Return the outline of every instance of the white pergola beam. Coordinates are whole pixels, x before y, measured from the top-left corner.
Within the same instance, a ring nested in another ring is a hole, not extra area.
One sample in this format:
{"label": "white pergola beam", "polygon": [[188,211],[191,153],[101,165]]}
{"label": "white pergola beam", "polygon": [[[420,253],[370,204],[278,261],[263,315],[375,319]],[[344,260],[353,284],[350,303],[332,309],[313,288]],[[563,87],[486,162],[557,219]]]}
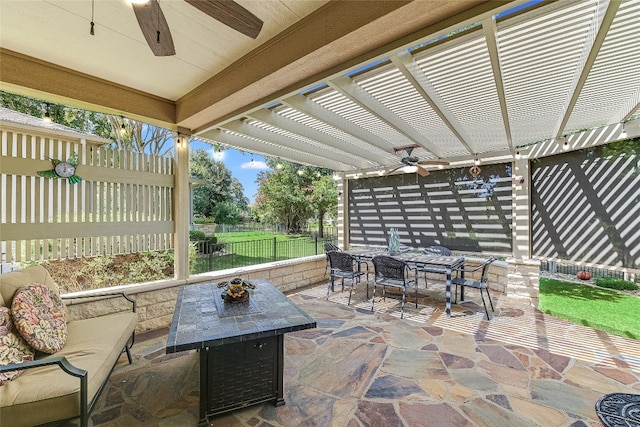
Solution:
{"label": "white pergola beam", "polygon": [[392,145],[386,140],[374,134],[367,130],[356,125],[352,122],[329,110],[317,103],[309,99],[303,95],[299,94],[282,100],[283,104],[302,112],[313,118],[336,128],[385,152],[390,154],[395,155]]}
{"label": "white pergola beam", "polygon": [[267,143],[246,137],[219,129],[215,129],[207,132],[200,136],[215,143],[218,142],[226,146],[235,148],[243,151],[247,151],[269,157],[276,157],[294,162],[302,165],[317,166],[340,171],[349,172],[354,171],[356,168],[346,165],[329,161],[323,157],[312,157],[307,154],[302,154],[297,150],[287,148],[271,143]]}
{"label": "white pergola beam", "polygon": [[482,21],[482,25],[486,44],[491,64],[498,100],[500,105],[503,122],[508,145],[510,149],[514,149],[508,111],[504,87],[504,82],[502,76],[502,69],[499,50],[497,42],[497,29],[495,21],[493,17],[489,17]]}
{"label": "white pergola beam", "polygon": [[409,139],[437,157],[442,159],[443,155],[441,150],[434,144],[426,140],[415,128],[411,127],[374,97],[364,90],[350,78],[346,76],[342,76],[327,82],[330,87],[347,97],[353,102]]}
{"label": "white pergola beam", "polygon": [[361,149],[353,146],[346,141],[320,131],[312,127],[303,124],[275,112],[266,109],[262,109],[251,113],[247,116],[262,122],[295,134],[314,140],[321,144],[325,145],[353,156],[365,159],[371,163],[371,166],[383,164],[380,157],[365,149]]}
{"label": "white pergola beam", "polygon": [[600,50],[618,10],[621,2],[617,0],[602,3],[599,7],[599,12],[606,4],[606,10],[604,14],[598,13],[598,16],[603,15],[599,23],[597,17],[592,20],[590,26],[589,35],[597,33],[589,45],[589,38],[585,42],[581,58],[579,62],[582,66],[577,67],[572,84],[573,90],[570,98],[567,104],[563,115],[560,119],[555,128],[554,133],[556,137],[562,137],[567,123],[579,98],[585,83],[596,60]]}
{"label": "white pergola beam", "polygon": [[[613,124],[628,121],[640,108],[640,86],[636,88],[633,94],[630,98],[628,102],[625,103],[617,114],[613,116],[608,124]],[[629,104],[633,105],[630,107],[627,105]]]}
{"label": "white pergola beam", "polygon": [[420,69],[409,52],[403,51],[396,55],[392,55],[390,59],[399,70],[425,100],[471,155],[476,154],[467,141],[469,140],[464,131],[463,127],[458,121],[453,113],[448,109],[427,77]]}
{"label": "white pergola beam", "polygon": [[255,125],[250,124],[245,121],[236,120],[231,122],[225,123],[222,127],[229,130],[258,140],[270,142],[277,145],[294,150],[305,152],[314,156],[323,157],[328,160],[350,166],[356,168],[364,168],[372,166],[359,158],[355,159],[349,156],[342,155],[326,150],[319,146],[310,143],[306,143],[290,136],[271,131]]}

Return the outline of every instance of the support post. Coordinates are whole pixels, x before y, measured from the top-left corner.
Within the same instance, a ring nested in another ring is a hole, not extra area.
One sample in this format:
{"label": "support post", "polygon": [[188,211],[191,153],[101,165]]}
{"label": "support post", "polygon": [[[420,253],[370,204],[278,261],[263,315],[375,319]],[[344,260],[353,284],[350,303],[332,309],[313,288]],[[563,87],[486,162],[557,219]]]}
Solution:
{"label": "support post", "polygon": [[191,219],[190,217],[189,200],[190,195],[189,178],[190,174],[189,167],[189,136],[182,133],[178,133],[174,141],[175,159],[175,169],[174,174],[175,178],[174,195],[174,270],[176,279],[184,279],[188,278],[190,273],[189,268],[189,227]]}

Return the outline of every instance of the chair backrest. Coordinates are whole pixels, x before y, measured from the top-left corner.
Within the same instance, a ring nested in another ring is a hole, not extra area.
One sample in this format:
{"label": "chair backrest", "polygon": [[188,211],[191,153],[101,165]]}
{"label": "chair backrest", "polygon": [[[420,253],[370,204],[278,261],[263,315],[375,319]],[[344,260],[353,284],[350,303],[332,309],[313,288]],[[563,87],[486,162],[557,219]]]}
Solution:
{"label": "chair backrest", "polygon": [[331,243],[324,243],[324,252],[327,253],[331,251],[341,251],[341,250],[338,246]]}
{"label": "chair backrest", "polygon": [[405,262],[389,256],[384,255],[380,255],[373,258],[372,262],[374,266],[375,277],[379,279],[384,279],[405,280],[405,272],[407,265]]}
{"label": "chair backrest", "polygon": [[340,251],[328,251],[327,255],[329,259],[330,266],[332,270],[338,270],[342,272],[354,272],[354,264],[355,258],[351,255],[347,253]]}
{"label": "chair backrest", "polygon": [[437,245],[433,245],[425,248],[421,251],[425,254],[432,255],[436,255],[451,256],[452,254],[451,250],[449,248],[442,246]]}
{"label": "chair backrest", "polygon": [[495,261],[497,260],[497,257],[491,257],[485,261],[481,264],[482,272],[480,282],[483,283],[487,283],[488,279],[488,274],[490,265]]}

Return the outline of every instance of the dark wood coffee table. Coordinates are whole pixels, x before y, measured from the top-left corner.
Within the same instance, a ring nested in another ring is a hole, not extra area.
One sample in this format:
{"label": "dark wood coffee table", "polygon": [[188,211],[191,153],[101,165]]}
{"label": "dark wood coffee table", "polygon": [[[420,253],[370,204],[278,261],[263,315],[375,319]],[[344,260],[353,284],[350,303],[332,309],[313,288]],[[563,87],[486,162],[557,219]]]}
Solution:
{"label": "dark wood coffee table", "polygon": [[208,417],[258,403],[271,401],[277,406],[284,405],[283,390],[284,333],[317,327],[316,321],[291,301],[267,280],[251,280],[256,289],[248,302],[236,304],[225,304],[220,297],[222,290],[214,283],[199,284],[185,286],[180,289],[175,311],[166,346],[166,354],[196,349],[200,352],[200,394],[199,425],[208,425]]}

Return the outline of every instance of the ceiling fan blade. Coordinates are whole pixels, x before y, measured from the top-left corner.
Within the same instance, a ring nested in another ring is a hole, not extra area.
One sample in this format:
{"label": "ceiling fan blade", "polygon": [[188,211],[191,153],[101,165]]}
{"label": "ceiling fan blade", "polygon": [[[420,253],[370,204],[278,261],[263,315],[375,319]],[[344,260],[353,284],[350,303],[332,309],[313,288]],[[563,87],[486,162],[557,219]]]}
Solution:
{"label": "ceiling fan blade", "polygon": [[401,166],[398,166],[388,171],[387,172],[386,174],[388,175],[398,170],[399,169],[404,167],[404,165],[399,165]]}
{"label": "ceiling fan blade", "polygon": [[132,4],[133,9],[142,32],[148,44],[155,56],[170,56],[175,55],[175,49],[170,31],[166,20],[157,0],[152,0],[143,4]]}
{"label": "ceiling fan blade", "polygon": [[420,176],[425,177],[429,175],[430,175],[430,173],[427,169],[421,168],[423,167],[418,166],[417,171],[416,171]]}
{"label": "ceiling fan blade", "polygon": [[185,0],[185,1],[211,17],[251,38],[255,39],[259,34],[263,25],[263,21],[246,9],[232,0]]}

